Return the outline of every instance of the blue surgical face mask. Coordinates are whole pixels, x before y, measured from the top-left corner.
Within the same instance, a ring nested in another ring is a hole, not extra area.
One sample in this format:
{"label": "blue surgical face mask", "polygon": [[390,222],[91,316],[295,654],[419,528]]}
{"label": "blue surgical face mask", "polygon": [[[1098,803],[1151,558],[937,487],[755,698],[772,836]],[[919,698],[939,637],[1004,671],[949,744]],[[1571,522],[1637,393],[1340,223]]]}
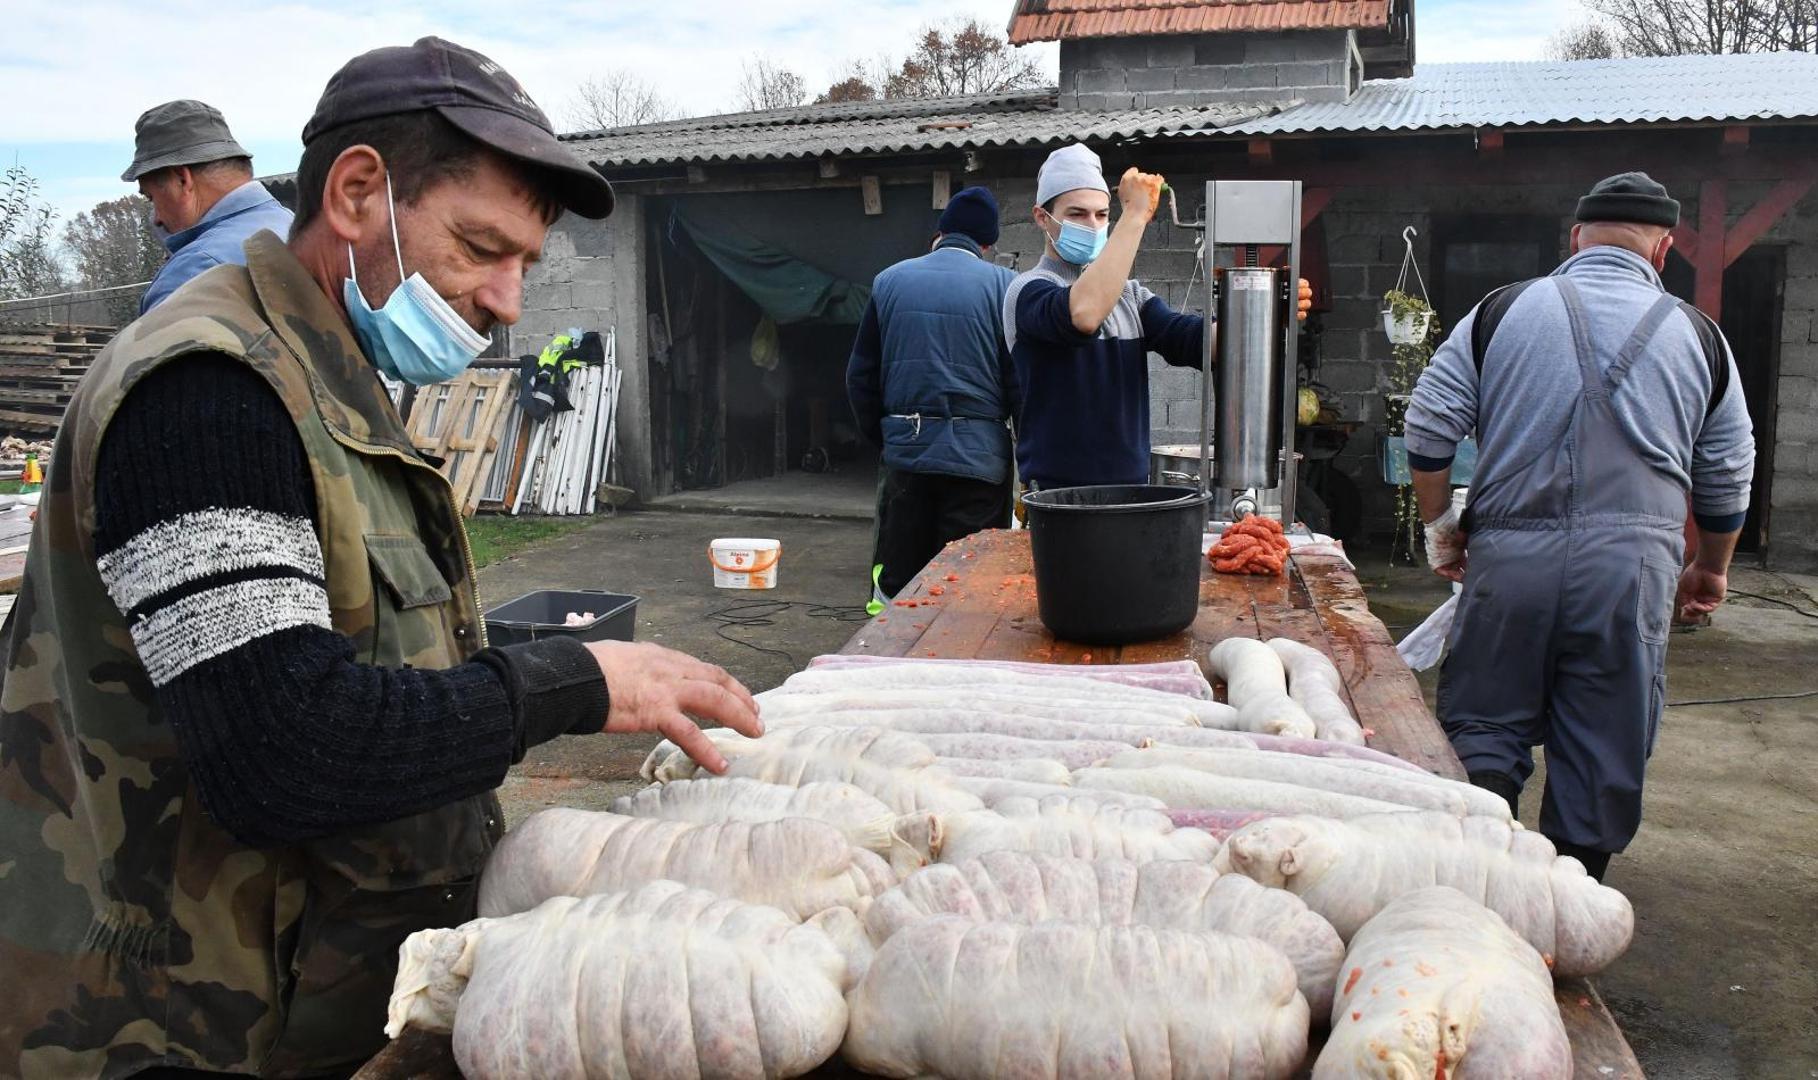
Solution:
{"label": "blue surgical face mask", "polygon": [[349,249],[350,277],[344,280],[344,302],[357,338],[376,367],[389,377],[420,386],[447,381],[460,375],[490,343],[490,339],[473,329],[425,280],[420,272],[405,277],[398,240],[390,179],[387,173],[388,208],[400,283],[380,310],[374,312],[359,289],[351,245]]}
{"label": "blue surgical face mask", "polygon": [[1058,236],[1054,240],[1056,251],[1062,259],[1076,266],[1087,266],[1102,253],[1108,238],[1108,229],[1094,229],[1071,222],[1062,222]]}

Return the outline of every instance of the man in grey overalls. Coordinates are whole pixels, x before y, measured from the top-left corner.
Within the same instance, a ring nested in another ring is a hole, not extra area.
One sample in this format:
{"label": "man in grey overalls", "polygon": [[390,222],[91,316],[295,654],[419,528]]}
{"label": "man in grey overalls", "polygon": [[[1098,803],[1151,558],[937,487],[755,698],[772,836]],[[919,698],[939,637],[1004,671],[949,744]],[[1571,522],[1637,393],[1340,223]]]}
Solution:
{"label": "man in grey overalls", "polygon": [[[1474,783],[1504,795],[1513,807],[1533,767],[1531,746],[1544,745],[1548,770],[1539,831],[1601,879],[1611,855],[1624,849],[1640,826],[1644,769],[1663,715],[1666,642],[1672,618],[1710,612],[1724,597],[1728,565],[1748,506],[1755,447],[1740,380],[1723,335],[1706,316],[1665,292],[1660,280],[1680,206],[1646,174],[1628,173],[1601,181],[1578,205],[1570,258],[1550,276],[1493,292],[1455,329],[1418,382],[1407,416],[1407,441],[1432,564],[1441,575],[1464,584],[1439,690],[1440,720]],[[1476,430],[1479,460],[1463,520],[1452,510],[1449,471],[1457,443]],[[1684,563],[1688,492],[1699,538],[1696,558]]]}

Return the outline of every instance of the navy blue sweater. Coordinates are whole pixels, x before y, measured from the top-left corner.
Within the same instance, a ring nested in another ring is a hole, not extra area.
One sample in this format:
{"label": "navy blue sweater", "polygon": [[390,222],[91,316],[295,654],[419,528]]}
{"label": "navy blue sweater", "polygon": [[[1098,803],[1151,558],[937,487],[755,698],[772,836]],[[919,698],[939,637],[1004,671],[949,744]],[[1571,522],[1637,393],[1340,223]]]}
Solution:
{"label": "navy blue sweater", "polygon": [[1146,483],[1149,474],[1150,404],[1147,353],[1155,352],[1172,366],[1201,367],[1205,318],[1175,311],[1138,282],[1128,281],[1116,306],[1096,334],[1082,334],[1073,326],[1069,295],[1081,269],[1047,256],[1034,268],[1015,279],[1005,298],[1004,323],[1022,399],[1016,418],[1018,467],[1022,481],[1046,488],[1094,484]]}

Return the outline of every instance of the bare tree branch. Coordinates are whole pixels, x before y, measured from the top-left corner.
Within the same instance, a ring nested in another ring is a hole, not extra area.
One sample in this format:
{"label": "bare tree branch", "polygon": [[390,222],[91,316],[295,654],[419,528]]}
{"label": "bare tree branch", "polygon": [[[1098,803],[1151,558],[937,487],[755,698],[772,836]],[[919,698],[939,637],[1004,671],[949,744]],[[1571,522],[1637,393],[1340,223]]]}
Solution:
{"label": "bare tree branch", "polygon": [[1818,49],[1818,0],[1585,0],[1588,8],[1608,22],[1618,53],[1639,56],[1742,53],[1790,50],[1807,51]]}
{"label": "bare tree branch", "polygon": [[1587,21],[1563,28],[1548,43],[1547,54],[1550,59],[1566,61],[1609,59],[1617,55],[1615,41],[1608,29],[1602,24],[1594,21]]}
{"label": "bare tree branch", "polygon": [[789,108],[803,104],[809,97],[805,81],[799,74],[764,57],[758,57],[745,64],[738,88],[738,104],[744,111],[754,111]]}
{"label": "bare tree branch", "polygon": [[1034,58],[1017,52],[1001,36],[974,17],[924,27],[909,55],[890,73],[883,88],[886,98],[927,98],[998,93],[1038,88],[1047,80]]}
{"label": "bare tree branch", "polygon": [[682,113],[672,102],[663,97],[649,84],[627,71],[612,71],[582,81],[564,111],[569,124],[576,130],[593,130],[653,123],[678,118]]}

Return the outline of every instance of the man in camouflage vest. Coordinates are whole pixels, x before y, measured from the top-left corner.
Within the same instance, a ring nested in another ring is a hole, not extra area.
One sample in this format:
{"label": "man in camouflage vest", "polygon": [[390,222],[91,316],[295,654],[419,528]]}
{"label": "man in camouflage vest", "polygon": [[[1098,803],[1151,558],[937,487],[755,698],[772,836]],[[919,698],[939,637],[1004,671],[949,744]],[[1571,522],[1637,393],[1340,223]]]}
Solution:
{"label": "man in camouflage vest", "polygon": [[517,319],[523,276],[562,210],[603,218],[614,202],[610,186],[555,139],[546,118],[508,75],[480,54],[428,38],[357,57],[333,77],[303,135],[298,212],[289,245],[267,231],[246,242],[246,265],[210,269],[118,335],[82,383],[59,436],[7,642],[0,723],[0,1077],[152,1076],[215,1071],[289,1077],[345,1074],[378,1049],[399,944],[411,931],[470,919],[477,874],[503,829],[494,789],[529,746],[564,733],[661,731],[716,772],[726,765],[689,715],[760,734],[752,697],[722,670],[656,646],[559,640],[487,649],[462,520],[446,481],[415,452],[377,373],[423,384],[453,377],[478,354],[492,325]]}

